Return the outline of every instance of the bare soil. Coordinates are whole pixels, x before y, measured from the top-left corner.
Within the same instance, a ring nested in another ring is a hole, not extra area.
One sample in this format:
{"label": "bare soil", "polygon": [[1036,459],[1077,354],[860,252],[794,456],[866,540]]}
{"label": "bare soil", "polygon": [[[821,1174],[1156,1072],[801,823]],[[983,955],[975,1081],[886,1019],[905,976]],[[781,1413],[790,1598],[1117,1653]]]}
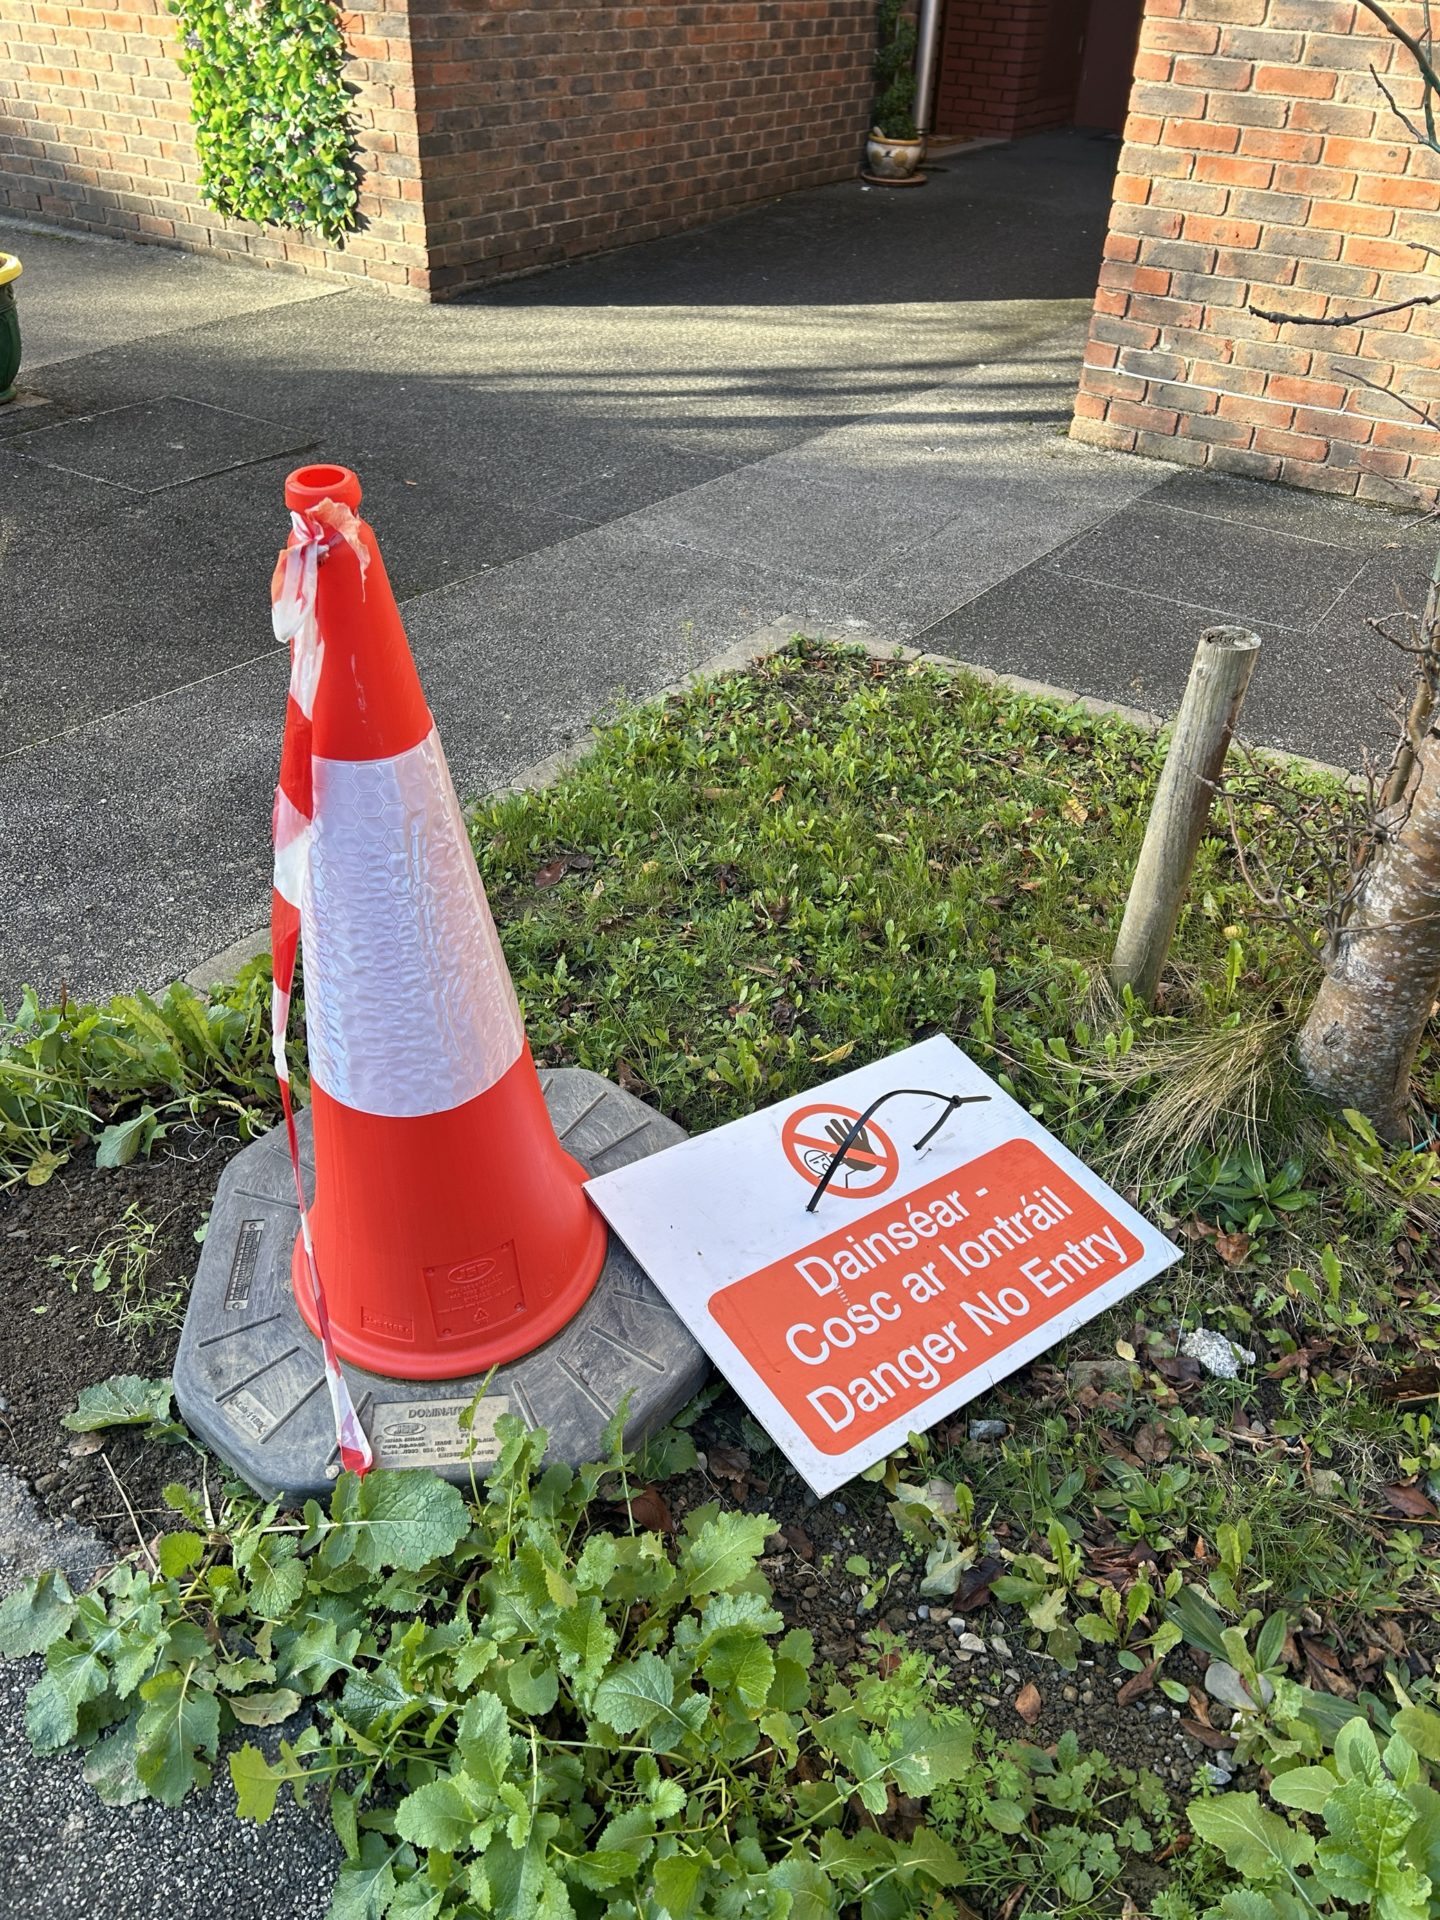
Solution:
{"label": "bare soil", "polygon": [[[112,1429],[103,1435],[75,1435],[61,1426],[82,1388],[123,1372],[164,1379],[171,1371],[179,1335],[179,1317],[156,1324],[107,1325],[124,1305],[115,1287],[96,1293],[89,1275],[90,1258],[135,1202],[147,1220],[159,1223],[145,1285],[151,1300],[189,1285],[199,1254],[195,1233],[207,1216],[221,1170],[240,1144],[232,1135],[195,1127],[160,1142],[151,1158],[120,1169],[96,1169],[88,1152],[61,1168],[44,1186],[0,1193],[0,1292],[6,1318],[0,1337],[0,1463],[16,1469],[52,1515],[86,1522],[124,1551],[137,1545],[137,1525],[148,1534],[180,1522],[162,1501],[162,1489],[173,1480],[197,1487],[206,1468],[214,1478],[216,1463],[197,1446],[148,1440],[137,1430]],[[48,1263],[52,1255],[82,1266],[76,1284]]]}

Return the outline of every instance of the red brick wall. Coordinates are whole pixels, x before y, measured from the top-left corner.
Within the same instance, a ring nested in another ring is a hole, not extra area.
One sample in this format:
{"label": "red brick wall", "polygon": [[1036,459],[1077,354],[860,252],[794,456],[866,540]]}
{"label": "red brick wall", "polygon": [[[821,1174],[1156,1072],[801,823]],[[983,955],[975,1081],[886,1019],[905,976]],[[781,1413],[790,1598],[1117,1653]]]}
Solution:
{"label": "red brick wall", "polygon": [[[1415,144],[1393,118],[1368,69],[1375,66],[1405,108],[1416,105],[1420,89],[1408,56],[1352,0],[1149,0],[1101,281],[1072,432],[1100,444],[1376,500],[1397,501],[1440,488],[1440,438],[1408,411],[1400,396],[1422,405],[1440,397],[1440,308],[1424,307],[1333,329],[1302,323],[1437,292],[1428,257],[1409,242],[1440,244],[1440,159]],[[1412,0],[1393,8],[1408,29],[1419,31],[1423,9]],[[1296,316],[1302,324],[1276,325],[1247,311],[1252,304]]]}
{"label": "red brick wall", "polygon": [[1073,113],[1087,0],[946,0],[932,125],[939,135],[1006,137],[1068,123]]}
{"label": "red brick wall", "polygon": [[766,197],[856,172],[873,91],[875,0],[698,0],[692,4],[515,4],[513,0],[391,0],[394,11],[346,11],[365,226],[335,249],[283,230],[224,219],[200,203],[187,83],[174,58],[175,22],[161,0],[122,0],[125,12],[48,0],[3,0],[8,39],[0,49],[0,212],[255,260],[365,276],[419,295],[449,295],[501,274],[676,230]]}
{"label": "red brick wall", "polygon": [[338,250],[285,230],[225,219],[200,201],[187,81],[175,61],[176,22],[161,0],[122,0],[121,7],[59,4],[57,0],[1,0],[6,28],[0,39],[0,211],[118,236],[174,244],[256,261],[361,275],[405,288],[425,267],[415,103],[407,24],[404,12],[351,11],[344,15],[351,54],[345,78],[358,89],[352,107],[363,173],[360,206],[365,225]]}
{"label": "red brick wall", "polygon": [[876,29],[874,0],[649,0],[649,4],[515,4],[513,0],[410,0],[434,291],[451,294],[492,276],[674,231],[766,197],[855,173],[872,100]]}

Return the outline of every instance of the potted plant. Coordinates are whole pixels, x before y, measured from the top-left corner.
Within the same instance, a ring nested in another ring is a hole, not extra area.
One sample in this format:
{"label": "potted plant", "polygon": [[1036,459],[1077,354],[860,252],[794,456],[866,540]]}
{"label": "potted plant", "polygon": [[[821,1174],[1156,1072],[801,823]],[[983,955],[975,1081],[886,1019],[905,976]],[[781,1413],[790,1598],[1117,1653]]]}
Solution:
{"label": "potted plant", "polygon": [[915,124],[916,80],[914,66],[917,41],[916,25],[905,8],[905,0],[881,0],[878,25],[879,45],[874,70],[877,90],[872,128],[866,144],[867,177],[886,184],[913,183],[924,177],[917,174],[926,145]]}
{"label": "potted plant", "polygon": [[0,250],[0,404],[14,398],[14,383],[19,370],[21,355],[21,344],[18,314],[15,303],[13,283],[21,273],[21,261],[15,256]]}

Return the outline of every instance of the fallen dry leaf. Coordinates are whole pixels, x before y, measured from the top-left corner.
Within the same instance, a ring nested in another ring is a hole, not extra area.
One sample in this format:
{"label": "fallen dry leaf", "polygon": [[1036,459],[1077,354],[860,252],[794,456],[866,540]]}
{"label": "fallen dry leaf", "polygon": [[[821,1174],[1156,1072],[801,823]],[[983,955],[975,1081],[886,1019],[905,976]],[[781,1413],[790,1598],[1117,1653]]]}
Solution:
{"label": "fallen dry leaf", "polygon": [[1436,1509],[1432,1501],[1416,1486],[1400,1484],[1385,1489],[1387,1504],[1396,1512],[1407,1518],[1422,1519],[1436,1517]]}
{"label": "fallen dry leaf", "polygon": [[1032,1681],[1022,1687],[1014,1698],[1013,1705],[1015,1712],[1027,1726],[1033,1726],[1039,1718],[1043,1709],[1043,1700],[1039,1689]]}
{"label": "fallen dry leaf", "polygon": [[809,1562],[813,1561],[815,1551],[813,1542],[804,1528],[797,1523],[791,1523],[781,1528],[782,1535],[791,1548],[802,1560]]}
{"label": "fallen dry leaf", "polygon": [[1005,1571],[1004,1563],[995,1556],[988,1556],[977,1565],[967,1570],[951,1600],[957,1612],[966,1614],[987,1606],[991,1600],[991,1582]]}
{"label": "fallen dry leaf", "polygon": [[707,1450],[707,1460],[710,1471],[720,1477],[734,1481],[743,1480],[748,1477],[751,1461],[748,1451],[718,1443]]}
{"label": "fallen dry leaf", "polygon": [[1182,1717],[1179,1724],[1187,1734],[1201,1744],[1214,1750],[1231,1750],[1235,1743],[1231,1735],[1201,1724],[1198,1720]]}
{"label": "fallen dry leaf", "polygon": [[1386,1642],[1391,1653],[1398,1657],[1404,1657],[1407,1652],[1406,1640],[1397,1623],[1385,1616],[1377,1616],[1368,1623],[1370,1631],[1378,1633]]}
{"label": "fallen dry leaf", "polygon": [[1250,1237],[1242,1232],[1232,1233],[1217,1230],[1215,1237],[1215,1247],[1223,1262],[1232,1269],[1242,1267],[1247,1258],[1251,1247]]}
{"label": "fallen dry leaf", "polygon": [[1170,1456],[1173,1444],[1169,1434],[1155,1423],[1151,1422],[1136,1428],[1133,1437],[1134,1451],[1145,1464],[1163,1464]]}
{"label": "fallen dry leaf", "polygon": [[1305,1641],[1305,1671],[1312,1687],[1347,1700],[1355,1700],[1357,1692],[1355,1685],[1339,1668],[1338,1662],[1330,1649]]}
{"label": "fallen dry leaf", "polygon": [[630,1513],[634,1521],[644,1529],[670,1534],[675,1532],[674,1522],[667,1504],[656,1488],[648,1486],[630,1498],[629,1505]]}
{"label": "fallen dry leaf", "polygon": [[1126,1706],[1150,1690],[1153,1686],[1158,1668],[1158,1661],[1152,1661],[1141,1672],[1133,1674],[1117,1691],[1117,1705]]}
{"label": "fallen dry leaf", "polygon": [[1176,1354],[1158,1357],[1155,1363],[1155,1370],[1171,1385],[1182,1390],[1200,1382],[1205,1377],[1200,1362],[1187,1355]]}

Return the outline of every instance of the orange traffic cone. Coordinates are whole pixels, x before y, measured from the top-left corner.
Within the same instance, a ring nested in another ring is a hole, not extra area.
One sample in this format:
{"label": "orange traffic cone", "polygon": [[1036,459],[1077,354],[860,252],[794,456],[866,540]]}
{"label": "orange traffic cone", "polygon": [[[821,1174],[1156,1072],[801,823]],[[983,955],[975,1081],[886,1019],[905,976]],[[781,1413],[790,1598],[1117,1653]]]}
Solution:
{"label": "orange traffic cone", "polygon": [[[313,1268],[301,1232],[292,1276],[300,1313],[323,1339],[326,1309],[334,1348],[345,1361],[390,1378],[443,1379],[481,1372],[532,1350],[565,1326],[592,1291],[606,1256],[606,1226],[583,1194],[584,1170],[562,1150],[548,1116],[514,993],[442,753],[371,528],[356,516],[362,492],[355,474],[340,467],[305,467],[285,483],[295,531],[276,571],[277,627],[287,597],[312,634],[313,666],[294,676],[276,819],[276,920],[302,928],[306,1017],[312,1090],[315,1190],[308,1218]],[[282,1052],[287,979],[277,935],[277,1046]]]}

